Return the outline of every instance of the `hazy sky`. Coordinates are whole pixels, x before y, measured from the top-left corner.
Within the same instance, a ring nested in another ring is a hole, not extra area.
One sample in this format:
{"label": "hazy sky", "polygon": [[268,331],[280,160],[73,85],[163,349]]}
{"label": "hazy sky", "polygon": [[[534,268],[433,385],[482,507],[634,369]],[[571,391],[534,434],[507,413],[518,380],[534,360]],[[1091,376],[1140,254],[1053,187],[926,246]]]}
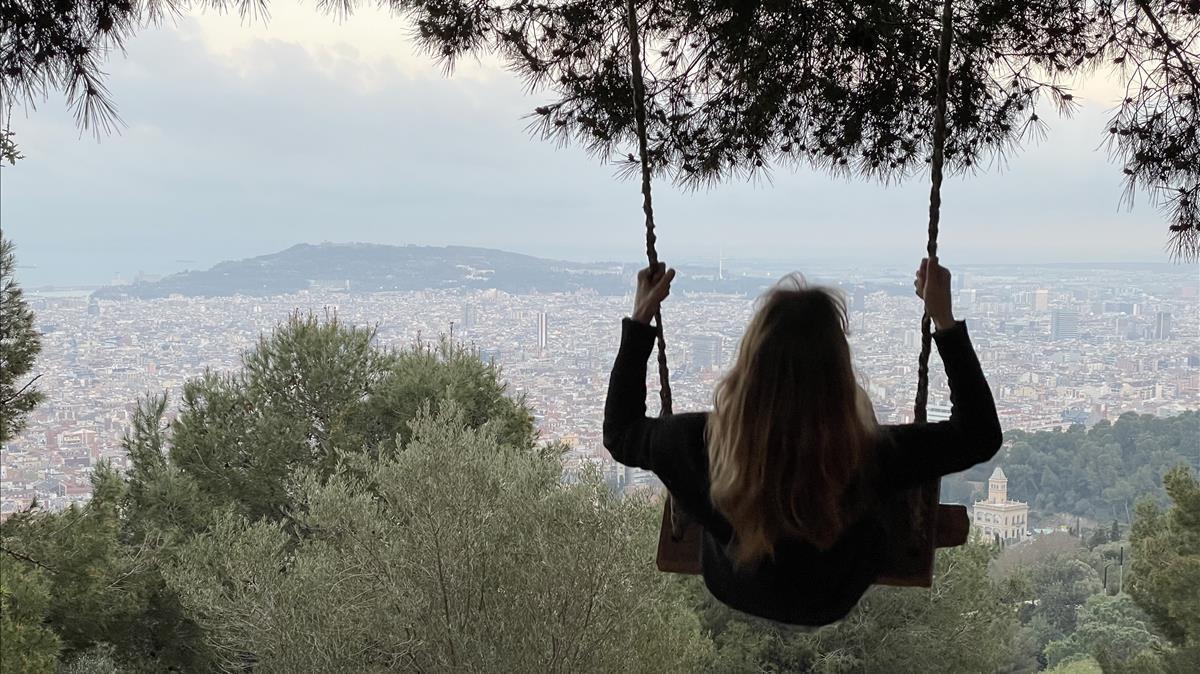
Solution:
{"label": "hazy sky", "polygon": [[[116,273],[162,273],[275,251],[299,242],[341,241],[477,245],[570,259],[639,259],[643,252],[638,184],[614,178],[614,170],[577,149],[531,139],[523,117],[547,96],[526,93],[516,77],[489,63],[464,64],[449,79],[412,45],[403,22],[367,11],[340,25],[310,8],[275,3],[270,25],[242,25],[236,17],[200,16],[142,33],[108,63],[109,84],[127,127],[99,141],[77,129],[59,95],[31,111],[14,110],[12,124],[26,159],[1,172],[0,224],[19,246],[20,275],[28,285],[106,282]],[[949,181],[945,189],[941,251],[946,263],[1105,260],[1164,261],[1165,221],[1142,200],[1132,212],[1119,208],[1120,174],[1098,146],[1114,93],[1094,84],[1080,87],[1085,108],[1072,119],[1051,119],[1051,139],[1028,149],[1000,170]],[[928,185],[923,178],[890,187],[780,170],[768,182],[728,184],[707,192],[687,192],[656,185],[661,254],[666,260],[733,257],[877,261],[919,258],[923,250]]]}

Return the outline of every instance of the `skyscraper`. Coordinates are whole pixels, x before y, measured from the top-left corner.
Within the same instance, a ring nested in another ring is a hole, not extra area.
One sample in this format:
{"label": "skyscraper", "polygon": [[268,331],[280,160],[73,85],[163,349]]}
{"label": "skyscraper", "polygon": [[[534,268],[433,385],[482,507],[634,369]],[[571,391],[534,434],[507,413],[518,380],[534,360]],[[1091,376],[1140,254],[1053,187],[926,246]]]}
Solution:
{"label": "skyscraper", "polygon": [[852,299],[852,310],[860,312],[865,311],[866,299],[866,292],[864,288],[859,287],[854,289]]}
{"label": "skyscraper", "polygon": [[539,354],[546,351],[548,343],[548,333],[547,316],[546,312],[542,311],[537,313],[537,346]]}
{"label": "skyscraper", "polygon": [[1115,336],[1122,339],[1128,337],[1130,325],[1129,319],[1124,316],[1119,316],[1115,318],[1114,328],[1115,328],[1114,332]]}
{"label": "skyscraper", "polygon": [[1051,338],[1055,340],[1072,339],[1078,338],[1079,334],[1079,316],[1077,312],[1073,310],[1063,309],[1054,309],[1051,314]]}
{"label": "skyscraper", "polygon": [[471,304],[466,304],[463,308],[463,319],[462,324],[464,331],[469,331],[473,329],[477,323],[478,317],[478,311],[477,307]]}
{"label": "skyscraper", "polygon": [[1049,305],[1049,291],[1045,289],[1037,289],[1034,293],[1034,307],[1035,311],[1044,311],[1048,309]]}
{"label": "skyscraper", "polygon": [[1160,311],[1155,314],[1154,333],[1154,338],[1158,340],[1169,340],[1171,328],[1171,316],[1170,312]]}
{"label": "skyscraper", "polygon": [[722,354],[723,340],[720,335],[702,335],[691,338],[692,365],[699,370],[709,370],[721,368],[722,363]]}
{"label": "skyscraper", "polygon": [[942,421],[946,421],[950,419],[951,411],[951,406],[943,403],[929,403],[926,407],[926,415],[927,422],[932,423]]}

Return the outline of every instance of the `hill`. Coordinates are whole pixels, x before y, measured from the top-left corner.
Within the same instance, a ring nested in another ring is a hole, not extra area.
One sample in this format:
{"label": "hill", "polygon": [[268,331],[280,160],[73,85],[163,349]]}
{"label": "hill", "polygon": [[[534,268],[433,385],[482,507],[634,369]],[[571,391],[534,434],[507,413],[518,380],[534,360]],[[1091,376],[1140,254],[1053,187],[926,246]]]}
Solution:
{"label": "hill", "polygon": [[621,263],[583,264],[552,260],[498,250],[470,247],[393,246],[357,243],[298,244],[278,253],[220,263],[207,270],[187,270],[155,281],[108,287],[96,291],[95,296],[102,299],[166,297],[175,294],[187,296],[270,295],[290,293],[314,287],[338,287],[360,292],[413,290],[435,288],[494,288],[509,292],[552,292],[591,288],[601,292],[624,292],[629,281]]}
{"label": "hill", "polygon": [[[91,295],[101,300],[148,299],[178,295],[193,297],[280,295],[313,288],[352,290],[352,294],[394,290],[461,289],[496,289],[511,293],[570,293],[577,290],[593,290],[602,295],[621,295],[630,292],[634,272],[644,264],[639,261],[589,263],[541,258],[496,249],[461,246],[387,246],[374,243],[300,243],[277,253],[219,263],[206,270],[186,270],[160,279],[98,289]],[[775,281],[775,276],[722,276],[716,265],[680,264],[676,288],[693,293],[722,293],[736,295],[757,295]],[[907,295],[913,292],[910,283],[867,281],[853,284],[860,291]]]}
{"label": "hill", "polygon": [[[403,291],[443,288],[494,289],[514,293],[543,292],[568,292],[587,289],[603,294],[622,294],[630,290],[635,263],[604,262],[584,263],[563,261],[486,248],[459,246],[398,246],[358,243],[298,244],[277,253],[240,260],[222,262],[206,270],[188,270],[153,281],[101,288],[92,295],[98,299],[159,298],[175,295],[202,297],[238,295],[261,296],[291,293],[315,287],[347,289],[353,292]],[[683,265],[680,278],[687,290],[744,294],[755,294],[767,286],[771,279],[743,277],[717,280],[716,269]]]}

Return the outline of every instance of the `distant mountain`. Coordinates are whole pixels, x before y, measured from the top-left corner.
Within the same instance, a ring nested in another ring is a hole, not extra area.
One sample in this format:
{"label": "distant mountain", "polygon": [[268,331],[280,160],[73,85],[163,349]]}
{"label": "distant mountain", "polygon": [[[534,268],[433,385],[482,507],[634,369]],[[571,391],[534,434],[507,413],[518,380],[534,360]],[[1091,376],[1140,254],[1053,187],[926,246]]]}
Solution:
{"label": "distant mountain", "polygon": [[102,299],[167,297],[176,294],[185,296],[270,295],[291,293],[315,287],[348,289],[354,292],[396,291],[441,288],[493,288],[508,292],[562,292],[588,288],[607,294],[625,292],[629,288],[631,267],[617,263],[573,263],[490,249],[470,247],[395,246],[357,243],[341,244],[324,243],[318,245],[300,244],[274,254],[220,263],[207,270],[179,272],[156,281],[101,288],[93,296]]}
{"label": "distant mountain", "polygon": [[[241,260],[222,262],[207,270],[188,270],[155,280],[100,288],[92,294],[97,299],[151,299],[171,296],[204,297],[239,295],[262,296],[292,293],[308,289],[341,289],[353,292],[403,291],[430,289],[495,289],[511,293],[593,291],[610,296],[631,291],[634,271],[645,263],[598,262],[584,263],[547,259],[507,251],[465,246],[397,246],[357,243],[298,244],[280,252]],[[723,278],[716,267],[681,265],[675,287],[681,291],[757,295],[769,286],[775,278],[737,275]],[[856,290],[906,294],[912,292],[909,284],[865,282],[854,285]]]}

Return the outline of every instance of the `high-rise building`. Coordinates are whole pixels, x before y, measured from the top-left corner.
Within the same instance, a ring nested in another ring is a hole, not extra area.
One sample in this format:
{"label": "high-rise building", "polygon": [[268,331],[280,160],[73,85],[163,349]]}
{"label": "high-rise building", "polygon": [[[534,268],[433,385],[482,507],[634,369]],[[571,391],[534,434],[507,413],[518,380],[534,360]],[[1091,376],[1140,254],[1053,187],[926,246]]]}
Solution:
{"label": "high-rise building", "polygon": [[1160,311],[1155,314],[1154,333],[1154,338],[1158,340],[1169,340],[1171,328],[1171,316],[1170,312]]}
{"label": "high-rise building", "polygon": [[540,354],[546,351],[548,343],[548,331],[547,316],[546,312],[542,311],[537,313],[537,347]]}
{"label": "high-rise building", "polygon": [[723,340],[720,335],[702,335],[691,338],[691,361],[694,368],[698,370],[708,370],[719,369],[722,364],[722,356]]}
{"label": "high-rise building", "polygon": [[956,271],[951,278],[951,291],[960,291],[969,288],[969,278],[967,272]]}
{"label": "high-rise building", "polygon": [[476,326],[478,318],[478,310],[476,306],[471,304],[466,304],[463,308],[463,317],[462,326],[464,331],[470,331]]}
{"label": "high-rise building", "polygon": [[1033,298],[1035,311],[1044,311],[1048,309],[1049,305],[1049,291],[1046,289],[1038,289],[1034,291],[1034,296]]}
{"label": "high-rise building", "polygon": [[1051,338],[1055,340],[1072,339],[1078,338],[1079,334],[1079,316],[1076,311],[1065,309],[1054,309],[1051,314]]}
{"label": "high-rise building", "polygon": [[1114,326],[1115,330],[1114,333],[1117,338],[1127,338],[1130,330],[1130,322],[1128,318],[1124,316],[1119,316],[1115,319]]}
{"label": "high-rise building", "polygon": [[950,419],[951,409],[949,404],[929,403],[926,407],[926,416],[927,422],[932,423],[940,421],[946,421]]}
{"label": "high-rise building", "polygon": [[866,293],[865,289],[859,287],[854,290],[852,298],[852,310],[860,312],[865,311],[866,299]]}

